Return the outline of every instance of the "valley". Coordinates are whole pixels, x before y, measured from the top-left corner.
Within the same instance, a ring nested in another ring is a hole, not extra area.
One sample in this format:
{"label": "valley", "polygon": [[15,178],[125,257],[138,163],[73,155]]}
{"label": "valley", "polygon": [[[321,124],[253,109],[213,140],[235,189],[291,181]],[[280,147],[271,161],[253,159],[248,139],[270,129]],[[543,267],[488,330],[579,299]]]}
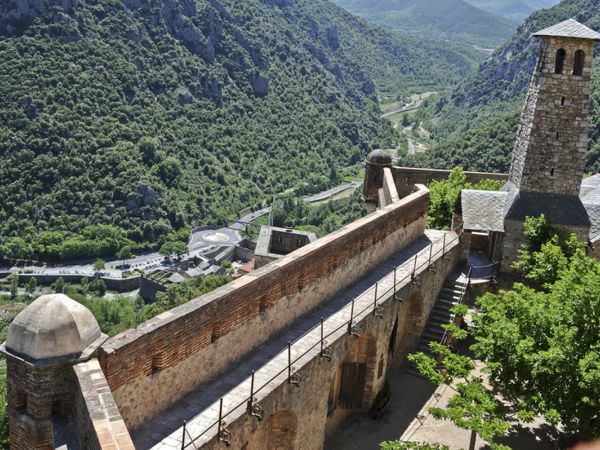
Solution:
{"label": "valley", "polygon": [[[600,0],[308,0],[4,0],[0,7],[0,343],[0,449],[18,448],[105,449],[161,448],[310,449],[359,447],[392,450],[445,450],[470,444],[501,449],[530,449],[542,440],[521,440],[533,428],[546,441],[600,436],[597,397],[600,374],[598,361],[600,254],[600,56],[594,42],[600,42]],[[479,378],[482,364],[493,385]],[[456,344],[468,337],[469,352]],[[425,444],[402,442],[419,437]]]}
{"label": "valley", "polygon": [[[596,2],[591,0],[570,0],[532,15],[511,39],[501,46],[478,70],[474,75],[468,76],[439,101],[429,115],[435,118],[430,127],[434,140],[429,152],[405,159],[408,166],[448,168],[455,164],[461,165],[464,169],[503,172],[508,170],[524,94],[530,82],[529,74],[535,64],[537,41],[531,35],[534,30],[542,29],[554,23],[576,16],[581,22],[593,27],[598,27],[600,15]],[[590,127],[587,166],[590,173],[600,172],[600,77],[596,71],[592,74],[589,123]],[[599,61],[596,56],[595,66]]]}
{"label": "valley", "polygon": [[[231,0],[158,2],[156,8],[133,2],[78,2],[56,12],[32,4],[12,15],[0,9],[0,96],[5,100],[0,108],[0,178],[0,253],[12,258],[49,260],[106,257],[126,244],[136,252],[156,250],[166,240],[177,240],[175,233],[201,224],[220,225],[220,220],[246,208],[259,209],[268,197],[306,182],[316,193],[338,184],[329,176],[361,161],[372,148],[397,146],[398,136],[386,121],[381,120],[376,97],[448,88],[477,67],[477,51],[453,43],[441,44],[389,32],[355,17],[325,0],[293,2],[283,5],[254,0],[239,5]],[[114,227],[98,229],[96,223]]]}

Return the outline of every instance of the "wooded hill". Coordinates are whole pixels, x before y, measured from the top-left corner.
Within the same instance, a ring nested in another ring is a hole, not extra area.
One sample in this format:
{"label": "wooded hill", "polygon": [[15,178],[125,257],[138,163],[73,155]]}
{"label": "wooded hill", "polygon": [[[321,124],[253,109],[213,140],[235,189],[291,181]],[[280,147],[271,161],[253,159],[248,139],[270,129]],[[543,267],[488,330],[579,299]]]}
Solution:
{"label": "wooded hill", "polygon": [[[396,138],[390,126],[379,118],[378,94],[408,89],[436,89],[456,82],[475,68],[471,54],[462,48],[425,42],[382,30],[324,0],[13,0],[0,4],[0,240],[0,253],[40,255],[32,243],[44,247],[74,236],[82,241],[101,240],[107,233],[113,242],[151,242],[172,230],[201,223],[216,223],[285,190],[305,183],[316,187],[327,183],[334,169],[360,161],[371,148],[392,146]],[[98,253],[93,245],[71,252],[81,256]],[[114,226],[95,237],[98,224]],[[14,235],[24,238],[16,246],[7,245]]]}
{"label": "wooded hill", "polygon": [[517,26],[516,22],[478,8],[462,0],[331,0],[337,4],[358,15],[376,23],[404,32],[417,34],[425,38],[457,41],[480,46],[495,48],[512,36]]}
{"label": "wooded hill", "polygon": [[[514,145],[518,120],[539,50],[539,39],[530,36],[535,32],[572,17],[596,30],[600,30],[600,2],[596,0],[564,0],[553,8],[533,13],[518,30],[514,37],[499,49],[481,65],[477,73],[469,77],[456,88],[451,95],[443,98],[431,113],[439,117],[432,126],[436,143],[427,154],[421,154],[408,160],[407,164],[419,166],[450,167],[461,164],[465,169],[506,172],[509,168],[511,153]],[[596,56],[592,78],[592,90],[590,106],[590,136],[588,160],[588,169],[591,173],[600,171],[600,59]]]}
{"label": "wooded hill", "polygon": [[466,0],[471,4],[485,10],[505,17],[520,23],[526,19],[530,14],[540,9],[552,7],[560,1],[558,0]]}

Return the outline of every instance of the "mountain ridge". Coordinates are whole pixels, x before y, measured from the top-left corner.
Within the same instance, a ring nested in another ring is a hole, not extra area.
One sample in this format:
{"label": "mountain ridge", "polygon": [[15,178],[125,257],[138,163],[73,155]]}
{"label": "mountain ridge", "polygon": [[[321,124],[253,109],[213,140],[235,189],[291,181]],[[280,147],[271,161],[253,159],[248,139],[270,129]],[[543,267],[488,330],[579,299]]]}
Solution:
{"label": "mountain ridge", "polygon": [[337,4],[358,15],[378,24],[409,33],[425,35],[444,40],[454,40],[480,46],[495,47],[510,37],[516,28],[516,23],[495,14],[485,11],[462,0],[332,0]]}
{"label": "mountain ridge", "polygon": [[[0,8],[0,133],[0,178],[0,252],[10,253],[5,243],[18,236],[25,253],[38,255],[34,242],[44,241],[46,245],[78,235],[83,242],[93,233],[107,234],[91,225],[106,224],[141,247],[183,227],[220,223],[248,207],[259,206],[274,194],[305,183],[318,190],[326,183],[331,172],[360,160],[372,147],[392,147],[396,138],[390,126],[379,118],[378,93],[418,87],[433,88],[448,85],[473,69],[473,58],[462,49],[430,45],[380,29],[323,0],[201,0],[119,1],[11,0]],[[97,250],[83,247],[80,256],[93,256]]]}
{"label": "mountain ridge", "polygon": [[540,9],[549,8],[556,4],[561,0],[465,0],[469,3],[484,10],[507,18],[519,23],[523,22],[531,13]]}

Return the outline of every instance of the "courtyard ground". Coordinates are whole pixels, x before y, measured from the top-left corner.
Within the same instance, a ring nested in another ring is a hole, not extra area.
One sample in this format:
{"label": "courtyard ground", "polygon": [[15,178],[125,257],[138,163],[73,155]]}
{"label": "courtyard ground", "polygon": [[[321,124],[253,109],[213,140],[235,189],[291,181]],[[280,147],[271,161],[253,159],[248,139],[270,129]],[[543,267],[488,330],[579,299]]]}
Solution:
{"label": "courtyard ground", "polygon": [[[407,441],[442,443],[449,446],[451,450],[468,449],[471,433],[455,426],[450,421],[439,421],[430,416],[427,411],[431,406],[443,406],[453,394],[452,388],[444,385],[436,387],[424,378],[392,368],[388,376],[391,393],[391,399],[389,409],[381,419],[374,420],[363,414],[350,415],[325,442],[325,450],[377,450],[381,441],[401,439]],[[567,447],[555,443],[550,436],[550,427],[539,420],[529,427],[514,427],[509,436],[501,442],[516,450],[553,450]],[[489,449],[489,444],[478,438],[475,449]]]}

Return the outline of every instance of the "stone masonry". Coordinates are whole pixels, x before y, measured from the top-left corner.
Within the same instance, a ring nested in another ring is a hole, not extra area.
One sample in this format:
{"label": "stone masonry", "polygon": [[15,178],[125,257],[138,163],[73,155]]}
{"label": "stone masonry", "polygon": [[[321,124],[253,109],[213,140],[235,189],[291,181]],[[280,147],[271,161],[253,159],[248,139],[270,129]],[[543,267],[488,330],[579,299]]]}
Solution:
{"label": "stone masonry", "polygon": [[[584,172],[588,140],[587,116],[589,112],[590,79],[595,40],[572,37],[550,37],[542,36],[540,54],[522,114],[518,132],[518,138],[513,155],[509,181],[523,190],[579,196],[581,183]],[[574,56],[577,51],[583,51],[586,56],[584,60],[582,75],[573,75]],[[557,55],[563,49],[566,55],[562,69],[556,74]]]}
{"label": "stone masonry", "polygon": [[503,189],[510,193],[505,208],[505,233],[503,238],[501,271],[505,273],[511,272],[511,265],[518,257],[518,250],[525,241],[522,230],[524,221],[527,216],[545,215],[551,223],[575,233],[581,241],[587,242],[590,228],[590,220],[579,196],[585,168],[588,139],[588,127],[587,122],[591,84],[592,59],[599,34],[572,19],[535,33],[541,39],[540,51],[521,117],[508,182]]}

